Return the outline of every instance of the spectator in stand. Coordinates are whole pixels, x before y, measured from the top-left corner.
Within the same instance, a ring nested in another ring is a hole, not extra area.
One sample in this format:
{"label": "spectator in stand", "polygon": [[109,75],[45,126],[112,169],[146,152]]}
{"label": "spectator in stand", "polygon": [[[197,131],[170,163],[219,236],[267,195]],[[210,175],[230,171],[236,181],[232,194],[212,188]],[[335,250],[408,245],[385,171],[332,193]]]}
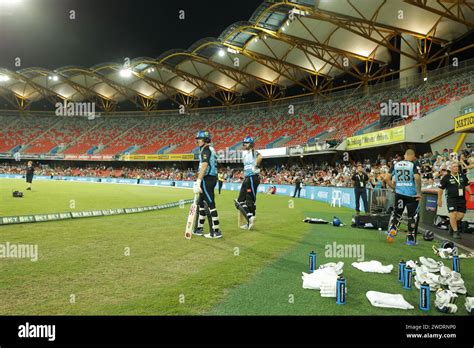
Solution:
{"label": "spectator in stand", "polygon": [[436,160],[433,165],[433,168],[434,172],[440,172],[443,165],[444,165],[444,161],[442,156],[440,154],[436,159]]}
{"label": "spectator in stand", "polygon": [[469,165],[465,152],[462,152],[460,156],[459,162],[461,169],[462,174],[466,175]]}

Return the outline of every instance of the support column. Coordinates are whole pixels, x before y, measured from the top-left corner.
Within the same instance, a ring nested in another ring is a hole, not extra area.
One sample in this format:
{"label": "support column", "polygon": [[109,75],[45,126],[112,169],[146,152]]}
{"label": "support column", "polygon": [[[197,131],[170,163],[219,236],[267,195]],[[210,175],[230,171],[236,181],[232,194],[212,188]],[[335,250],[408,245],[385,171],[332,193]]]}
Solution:
{"label": "support column", "polygon": [[[406,52],[412,55],[415,54],[414,50],[418,51],[417,50],[417,39],[410,35],[402,34],[401,45],[400,49],[402,52]],[[415,68],[411,68],[400,72],[400,88],[404,88],[409,86],[410,78],[418,74],[418,69],[416,66]],[[416,65],[419,62],[405,55],[400,55],[400,71],[410,66]]]}

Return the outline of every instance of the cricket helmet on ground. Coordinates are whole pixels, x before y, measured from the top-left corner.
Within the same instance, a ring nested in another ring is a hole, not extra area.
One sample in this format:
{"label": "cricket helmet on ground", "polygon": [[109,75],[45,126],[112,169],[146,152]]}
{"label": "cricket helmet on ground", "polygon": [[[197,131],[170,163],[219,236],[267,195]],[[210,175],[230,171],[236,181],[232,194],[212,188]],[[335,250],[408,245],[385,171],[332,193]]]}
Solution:
{"label": "cricket helmet on ground", "polygon": [[434,233],[431,231],[430,230],[426,230],[423,234],[423,239],[427,241],[432,241],[434,238]]}
{"label": "cricket helmet on ground", "polygon": [[441,243],[440,248],[445,249],[449,248],[454,249],[454,243],[448,240],[443,240]]}

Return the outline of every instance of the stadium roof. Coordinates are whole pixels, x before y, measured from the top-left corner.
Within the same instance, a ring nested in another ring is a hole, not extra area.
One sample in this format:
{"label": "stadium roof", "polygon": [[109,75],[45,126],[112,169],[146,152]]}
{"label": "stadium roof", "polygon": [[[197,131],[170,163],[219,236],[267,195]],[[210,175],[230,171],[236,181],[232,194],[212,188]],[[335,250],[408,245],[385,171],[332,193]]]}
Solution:
{"label": "stadium roof", "polygon": [[[27,68],[16,72],[0,68],[0,94],[21,109],[38,100],[46,99],[54,103],[60,100],[74,101],[98,100],[104,110],[112,110],[117,103],[130,100],[143,110],[152,110],[158,101],[169,99],[191,107],[197,100],[211,97],[226,105],[237,103],[241,95],[252,92],[266,100],[278,97],[287,87],[299,86],[316,94],[331,87],[331,82],[336,76],[349,75],[360,85],[388,74],[387,67],[394,54],[406,57],[422,67],[441,53],[430,51],[433,44],[445,47],[474,28],[474,4],[464,0],[342,0],[338,1],[320,0],[266,0],[259,6],[249,20],[232,24],[217,38],[205,38],[195,43],[187,50],[170,50],[155,58],[141,57],[131,60],[128,66],[115,63],[104,63],[89,68],[66,66],[52,71],[40,68]],[[394,38],[399,38],[408,48],[402,51]]]}

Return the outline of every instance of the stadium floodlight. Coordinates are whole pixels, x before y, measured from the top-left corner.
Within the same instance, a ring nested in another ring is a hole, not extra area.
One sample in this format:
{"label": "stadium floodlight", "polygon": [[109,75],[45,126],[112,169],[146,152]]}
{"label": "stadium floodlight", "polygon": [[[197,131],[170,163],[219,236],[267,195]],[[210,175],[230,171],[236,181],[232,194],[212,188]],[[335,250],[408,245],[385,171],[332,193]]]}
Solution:
{"label": "stadium floodlight", "polygon": [[428,78],[426,77],[424,77],[423,80],[424,81],[426,82]]}
{"label": "stadium floodlight", "polygon": [[218,52],[218,54],[220,57],[224,57],[225,55],[225,51],[222,49],[221,48]]}
{"label": "stadium floodlight", "polygon": [[121,77],[128,78],[132,76],[132,71],[129,69],[124,69],[120,70],[120,75]]}
{"label": "stadium floodlight", "polygon": [[294,9],[291,9],[289,13],[301,16],[305,16],[309,14],[309,12],[308,11],[300,10],[296,8],[292,8]]}
{"label": "stadium floodlight", "polygon": [[6,75],[0,75],[0,82],[9,81],[10,78]]}
{"label": "stadium floodlight", "polygon": [[238,54],[240,52],[236,50],[229,47],[227,47],[227,52],[234,54]]}
{"label": "stadium floodlight", "polygon": [[280,29],[283,31],[286,31],[285,27],[284,26]]}
{"label": "stadium floodlight", "polygon": [[53,81],[58,81],[58,79],[59,79],[57,75],[54,75],[52,78]]}

